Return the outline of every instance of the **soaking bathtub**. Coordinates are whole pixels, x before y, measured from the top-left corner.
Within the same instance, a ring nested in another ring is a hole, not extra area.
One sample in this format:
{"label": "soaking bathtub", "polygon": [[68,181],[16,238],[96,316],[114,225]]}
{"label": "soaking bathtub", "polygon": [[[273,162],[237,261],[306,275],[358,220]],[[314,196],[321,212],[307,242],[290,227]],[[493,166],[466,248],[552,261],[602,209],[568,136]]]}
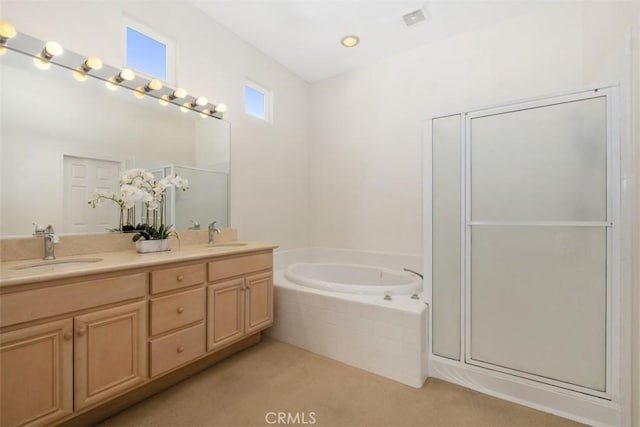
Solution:
{"label": "soaking bathtub", "polygon": [[266,333],[274,338],[318,354],[417,388],[421,387],[427,377],[428,367],[428,306],[423,298],[413,299],[411,295],[422,290],[422,281],[414,274],[400,270],[363,264],[344,264],[334,261],[341,258],[348,261],[351,254],[336,251],[332,251],[326,262],[310,262],[302,257],[288,262],[278,262],[279,268],[274,273],[274,324]]}
{"label": "soaking bathtub", "polygon": [[335,292],[368,295],[402,295],[418,293],[422,290],[422,281],[419,277],[412,273],[388,269],[374,266],[331,263],[297,263],[291,265],[285,270],[284,275],[287,279],[297,284],[308,287]]}

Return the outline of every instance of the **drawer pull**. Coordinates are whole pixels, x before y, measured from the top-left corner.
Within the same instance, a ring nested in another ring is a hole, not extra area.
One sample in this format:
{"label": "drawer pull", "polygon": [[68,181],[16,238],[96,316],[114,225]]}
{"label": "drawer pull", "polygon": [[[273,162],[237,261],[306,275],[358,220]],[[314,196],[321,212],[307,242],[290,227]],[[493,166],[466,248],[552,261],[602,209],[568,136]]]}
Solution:
{"label": "drawer pull", "polygon": [[184,276],[182,275],[178,275],[176,279],[177,279],[178,282],[182,282],[184,280]]}
{"label": "drawer pull", "polygon": [[72,339],[73,335],[71,332],[65,332],[63,335],[64,340],[66,340],[67,341]]}
{"label": "drawer pull", "polygon": [[177,311],[178,314],[182,314],[184,311],[184,307],[178,307],[176,311]]}
{"label": "drawer pull", "polygon": [[80,336],[81,336],[85,335],[86,331],[87,330],[83,327],[82,327],[77,331],[77,335]]}
{"label": "drawer pull", "polygon": [[184,347],[182,346],[178,346],[177,349],[177,353],[182,353],[184,351]]}

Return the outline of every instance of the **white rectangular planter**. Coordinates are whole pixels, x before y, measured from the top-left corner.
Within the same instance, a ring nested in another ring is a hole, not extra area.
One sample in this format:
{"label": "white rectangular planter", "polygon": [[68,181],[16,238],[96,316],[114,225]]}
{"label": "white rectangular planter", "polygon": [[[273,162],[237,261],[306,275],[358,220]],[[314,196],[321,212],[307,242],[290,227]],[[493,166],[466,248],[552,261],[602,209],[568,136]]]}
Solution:
{"label": "white rectangular planter", "polygon": [[139,253],[146,253],[166,251],[170,251],[172,248],[172,243],[170,239],[152,240],[147,240],[141,239],[136,242],[136,251]]}

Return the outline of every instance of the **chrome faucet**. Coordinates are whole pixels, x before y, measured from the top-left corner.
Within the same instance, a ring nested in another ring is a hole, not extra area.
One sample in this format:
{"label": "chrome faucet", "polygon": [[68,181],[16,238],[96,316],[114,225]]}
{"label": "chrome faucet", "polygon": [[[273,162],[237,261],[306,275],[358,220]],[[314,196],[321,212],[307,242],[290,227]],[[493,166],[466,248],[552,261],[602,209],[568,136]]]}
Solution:
{"label": "chrome faucet", "polygon": [[59,243],[59,238],[55,234],[54,228],[50,225],[43,227],[36,223],[33,223],[35,227],[34,237],[40,237],[44,238],[44,260],[52,260],[56,259],[54,252],[54,245]]}
{"label": "chrome faucet", "polygon": [[[408,268],[403,268],[404,271],[412,273],[418,276],[422,279],[424,279],[423,275],[415,271]],[[411,299],[419,299],[419,296],[417,291],[414,291],[412,295],[411,294]]]}
{"label": "chrome faucet", "polygon": [[217,222],[218,221],[214,221],[208,225],[208,244],[211,245],[215,245],[215,233],[219,233],[221,232],[218,228],[214,227]]}

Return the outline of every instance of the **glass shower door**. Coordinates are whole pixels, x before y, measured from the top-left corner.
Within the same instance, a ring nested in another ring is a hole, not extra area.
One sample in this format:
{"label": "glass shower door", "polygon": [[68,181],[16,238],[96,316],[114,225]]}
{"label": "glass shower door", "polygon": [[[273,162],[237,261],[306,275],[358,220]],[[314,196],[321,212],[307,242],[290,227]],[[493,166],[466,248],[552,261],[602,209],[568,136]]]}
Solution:
{"label": "glass shower door", "polygon": [[466,331],[465,360],[469,363],[581,391],[607,392],[608,293],[610,278],[611,217],[609,184],[610,162],[607,122],[607,97],[601,92],[593,92],[466,114],[466,160]]}

